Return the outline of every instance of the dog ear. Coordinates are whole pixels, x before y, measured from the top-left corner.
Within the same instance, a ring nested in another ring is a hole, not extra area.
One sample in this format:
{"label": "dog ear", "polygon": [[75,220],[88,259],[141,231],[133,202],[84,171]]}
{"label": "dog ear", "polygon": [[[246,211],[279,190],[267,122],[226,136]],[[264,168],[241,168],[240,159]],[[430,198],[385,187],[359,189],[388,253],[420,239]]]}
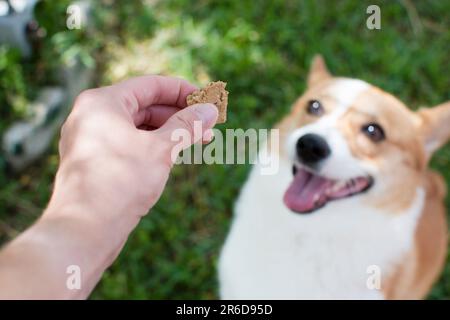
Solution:
{"label": "dog ear", "polygon": [[420,118],[420,131],[423,137],[425,148],[429,156],[430,156],[447,142],[450,140],[450,101],[447,102],[432,108],[424,108],[419,110],[418,114]]}
{"label": "dog ear", "polygon": [[328,70],[325,63],[323,58],[320,54],[316,54],[313,58],[312,62],[308,76],[308,87],[312,87],[321,82],[332,77]]}

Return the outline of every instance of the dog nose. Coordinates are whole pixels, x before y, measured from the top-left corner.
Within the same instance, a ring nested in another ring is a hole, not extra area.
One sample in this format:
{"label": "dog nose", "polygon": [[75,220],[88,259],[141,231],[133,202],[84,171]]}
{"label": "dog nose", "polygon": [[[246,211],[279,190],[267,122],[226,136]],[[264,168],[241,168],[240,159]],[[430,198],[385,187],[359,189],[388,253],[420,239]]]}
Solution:
{"label": "dog nose", "polygon": [[325,159],[330,155],[331,151],[328,144],[325,139],[320,136],[316,134],[306,134],[300,138],[297,142],[296,147],[297,155],[300,161],[304,163],[304,164],[313,165],[320,161]]}

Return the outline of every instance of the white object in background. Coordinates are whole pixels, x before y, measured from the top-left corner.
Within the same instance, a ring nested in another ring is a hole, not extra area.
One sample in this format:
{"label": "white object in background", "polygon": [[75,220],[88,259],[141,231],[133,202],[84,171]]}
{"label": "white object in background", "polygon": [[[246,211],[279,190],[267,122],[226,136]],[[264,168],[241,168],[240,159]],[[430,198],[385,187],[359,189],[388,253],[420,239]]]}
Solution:
{"label": "white object in background", "polygon": [[32,52],[31,46],[27,37],[27,25],[34,20],[34,13],[33,15],[34,8],[38,0],[10,0],[9,3],[4,0],[0,0],[0,44],[7,44],[13,47],[17,47],[24,57],[29,57]]}
{"label": "white object in background", "polygon": [[61,125],[66,114],[66,91],[59,87],[50,87],[42,89],[37,100],[28,107],[33,117],[28,121],[21,121],[14,124],[6,131],[3,137],[3,151],[7,162],[14,171],[19,171],[40,157],[46,151],[52,140],[56,132]]}

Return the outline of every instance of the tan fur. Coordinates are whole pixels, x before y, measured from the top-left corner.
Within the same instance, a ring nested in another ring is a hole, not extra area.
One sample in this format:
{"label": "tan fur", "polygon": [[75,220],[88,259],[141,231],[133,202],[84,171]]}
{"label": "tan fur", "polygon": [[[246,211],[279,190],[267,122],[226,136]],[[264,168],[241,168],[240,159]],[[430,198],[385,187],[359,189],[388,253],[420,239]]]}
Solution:
{"label": "tan fur", "polygon": [[432,108],[418,110],[420,111],[418,113],[421,120],[420,125],[422,129],[422,135],[424,140],[424,144],[428,147],[428,155],[430,155],[435,151],[445,144],[450,138],[450,101]]}
{"label": "tan fur", "polygon": [[438,174],[428,170],[424,177],[424,184],[426,187],[426,202],[424,210],[418,224],[415,236],[415,247],[404,258],[396,270],[382,285],[385,296],[389,299],[421,299],[425,297],[440,274],[445,263],[447,250],[447,243],[448,237],[445,206],[442,204],[446,193],[444,180]]}
{"label": "tan fur", "polygon": [[[420,135],[408,134],[417,130],[414,113],[391,95],[382,91],[378,88],[372,87],[369,91],[360,96],[339,123],[340,129],[349,144],[352,154],[358,158],[370,163],[379,168],[382,182],[375,191],[368,201],[373,206],[388,209],[394,212],[402,212],[409,207],[416,195],[416,188],[420,184],[425,163],[425,158],[422,141]],[[387,140],[382,143],[376,144],[369,142],[366,137],[360,134],[360,129],[363,125],[372,122],[376,122],[386,129]]]}
{"label": "tan fur", "polygon": [[327,79],[331,78],[331,76],[321,55],[315,55],[312,62],[311,66],[311,70],[308,77],[308,87],[312,87],[321,82]]}
{"label": "tan fur", "polygon": [[[423,109],[415,114],[396,98],[376,87],[372,87],[367,91],[360,95],[355,102],[339,120],[339,129],[347,140],[353,156],[373,164],[379,169],[381,177],[367,197],[368,205],[390,210],[394,214],[401,214],[415,199],[417,187],[422,186],[426,190],[425,206],[417,225],[414,247],[382,284],[383,291],[388,299],[424,299],[444,266],[447,249],[447,229],[444,199],[446,194],[445,183],[439,175],[427,169],[427,163],[433,152],[450,139],[450,101],[432,109]],[[327,89],[335,80],[328,71],[321,56],[315,56],[308,79],[308,90],[294,104],[291,113],[280,122],[276,127],[280,129],[280,137],[282,141],[296,128],[317,120],[318,119],[306,114],[305,109],[307,102],[311,99],[319,99],[328,111],[332,111],[335,103],[327,95]],[[375,144],[371,142],[360,132],[363,125],[372,122],[380,123],[386,130],[387,139],[383,143]]]}

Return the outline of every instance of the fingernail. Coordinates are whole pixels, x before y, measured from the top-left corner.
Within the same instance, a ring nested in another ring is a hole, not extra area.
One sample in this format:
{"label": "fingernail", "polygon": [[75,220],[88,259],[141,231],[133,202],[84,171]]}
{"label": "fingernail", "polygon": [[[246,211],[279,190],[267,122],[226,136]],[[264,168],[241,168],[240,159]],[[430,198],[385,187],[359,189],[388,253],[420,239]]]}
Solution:
{"label": "fingernail", "polygon": [[210,125],[216,121],[217,120],[218,112],[217,108],[213,104],[207,103],[209,104],[199,104],[194,106],[195,110],[195,111],[202,122],[206,123],[206,124]]}

